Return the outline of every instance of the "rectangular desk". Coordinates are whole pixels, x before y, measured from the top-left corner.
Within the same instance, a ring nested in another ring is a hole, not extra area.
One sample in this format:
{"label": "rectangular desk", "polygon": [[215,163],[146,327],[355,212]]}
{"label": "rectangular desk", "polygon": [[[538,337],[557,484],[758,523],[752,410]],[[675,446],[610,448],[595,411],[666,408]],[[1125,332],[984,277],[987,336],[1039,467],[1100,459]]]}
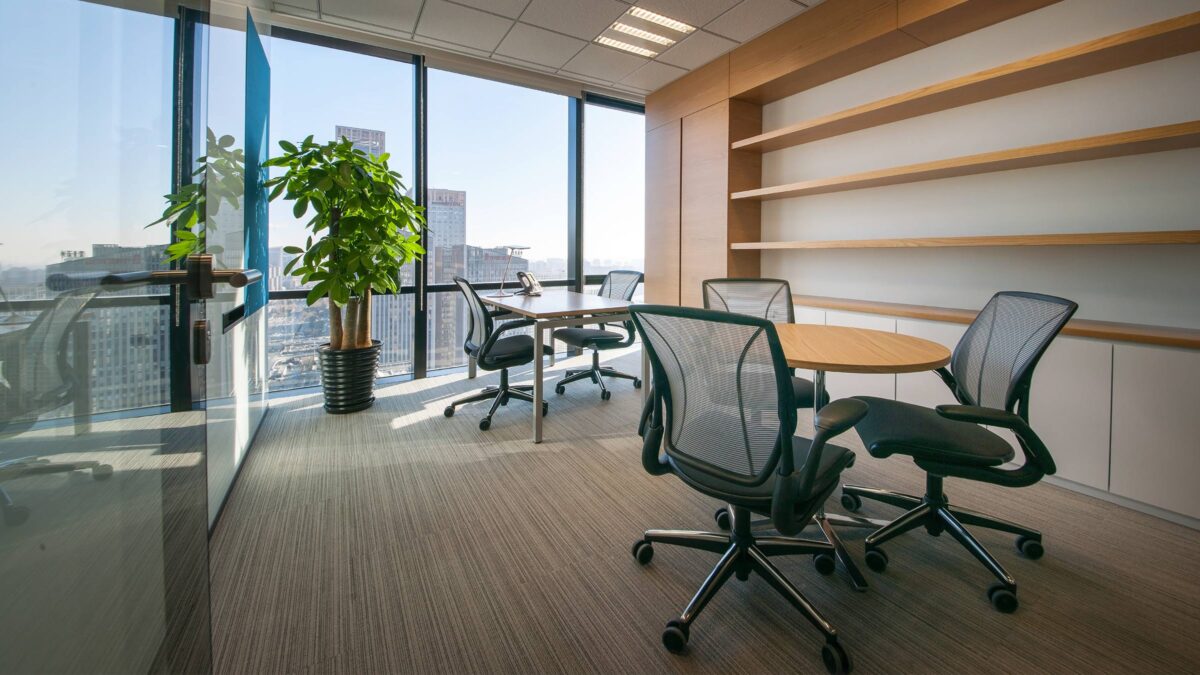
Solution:
{"label": "rectangular desk", "polygon": [[[562,327],[604,323],[618,323],[630,320],[628,309],[633,303],[625,300],[605,298],[594,294],[584,294],[566,290],[548,289],[540,296],[517,295],[506,297],[492,297],[485,294],[480,296],[482,301],[497,308],[510,311],[520,316],[534,320],[534,340],[536,356],[534,360],[533,419],[532,424],[533,442],[538,443],[542,441],[543,419],[540,413],[544,394],[543,380],[544,358],[542,346],[545,342],[546,331]],[[643,358],[642,381],[648,381],[648,362]],[[470,372],[474,373],[474,362],[470,366]]]}

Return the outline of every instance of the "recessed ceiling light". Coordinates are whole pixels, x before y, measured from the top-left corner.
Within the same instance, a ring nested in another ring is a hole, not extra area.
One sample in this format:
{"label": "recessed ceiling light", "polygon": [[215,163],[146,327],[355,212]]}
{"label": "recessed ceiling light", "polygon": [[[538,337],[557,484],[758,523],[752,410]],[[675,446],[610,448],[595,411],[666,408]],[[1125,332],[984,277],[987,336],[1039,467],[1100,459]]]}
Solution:
{"label": "recessed ceiling light", "polygon": [[675,40],[623,23],[617,22],[612,25],[612,29],[644,40],[667,46],[674,44]]}
{"label": "recessed ceiling light", "polygon": [[635,6],[628,10],[628,15],[638,18],[675,30],[682,33],[690,33],[694,31],[695,27],[680,21]]}
{"label": "recessed ceiling light", "polygon": [[605,36],[601,36],[596,38],[597,43],[650,58],[657,56],[657,52],[641,47],[617,40]]}

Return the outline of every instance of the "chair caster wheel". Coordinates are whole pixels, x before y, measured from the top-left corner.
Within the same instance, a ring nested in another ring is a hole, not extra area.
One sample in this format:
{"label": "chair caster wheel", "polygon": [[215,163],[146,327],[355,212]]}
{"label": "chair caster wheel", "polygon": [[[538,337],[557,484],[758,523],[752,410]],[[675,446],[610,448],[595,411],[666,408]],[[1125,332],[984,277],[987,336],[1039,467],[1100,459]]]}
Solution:
{"label": "chair caster wheel", "polygon": [[30,510],[24,506],[10,506],[3,509],[3,520],[6,526],[18,526],[26,522],[30,516]]}
{"label": "chair caster wheel", "polygon": [[849,673],[852,669],[852,665],[849,656],[842,646],[835,639],[826,643],[822,648],[822,659],[827,670],[832,675],[837,675]]}
{"label": "chair caster wheel", "polygon": [[814,567],[819,574],[827,576],[833,573],[836,569],[836,562],[833,555],[826,553],[815,554],[813,559]]}
{"label": "chair caster wheel", "polygon": [[112,477],[114,471],[112,465],[101,464],[92,469],[92,476],[93,480],[100,481],[106,480]]}
{"label": "chair caster wheel", "polygon": [[1016,545],[1020,553],[1025,557],[1032,560],[1036,560],[1042,558],[1044,554],[1044,548],[1041,542],[1037,540],[1023,536],[1019,536],[1016,541]]}
{"label": "chair caster wheel", "polygon": [[633,546],[631,552],[636,561],[641,565],[646,565],[652,560],[654,552],[651,543],[644,540],[636,541]]}
{"label": "chair caster wheel", "polygon": [[452,406],[447,406],[443,412],[444,416],[448,418],[452,417],[455,413],[455,408]]}
{"label": "chair caster wheel", "polygon": [[601,398],[605,401],[610,400],[611,396],[611,392],[607,390],[601,392]]}
{"label": "chair caster wheel", "polygon": [[867,565],[870,569],[876,572],[881,573],[886,570],[889,560],[887,555],[882,549],[876,548],[866,550],[865,558]]}
{"label": "chair caster wheel", "polygon": [[500,404],[503,408],[503,406],[507,406],[509,402],[509,396],[505,396],[501,398]]}
{"label": "chair caster wheel", "polygon": [[490,427],[490,422],[491,422],[490,418],[482,418],[479,423],[479,429],[486,432]]}
{"label": "chair caster wheel", "polygon": [[642,386],[642,380],[639,378],[634,378],[632,381],[633,387],[636,389],[640,389]]}
{"label": "chair caster wheel", "polygon": [[666,649],[672,653],[677,654],[682,653],[685,649],[687,645],[689,637],[689,630],[687,625],[677,620],[671,620],[667,625],[662,634],[662,641]]}
{"label": "chair caster wheel", "polygon": [[727,507],[719,507],[714,513],[714,520],[717,527],[723,530],[729,530],[731,527],[731,515]]}
{"label": "chair caster wheel", "polygon": [[862,505],[862,500],[858,495],[843,492],[840,499],[842,507],[848,511],[852,512],[856,512],[860,510]]}
{"label": "chair caster wheel", "polygon": [[545,417],[548,413],[548,403],[543,402],[542,405],[542,416]]}
{"label": "chair caster wheel", "polygon": [[1015,589],[1011,589],[1005,584],[998,582],[989,587],[988,592],[988,597],[994,609],[1002,613],[1009,614],[1014,612],[1018,608],[1019,603],[1015,593]]}
{"label": "chair caster wheel", "polygon": [[560,384],[555,386],[555,393],[558,395],[563,395],[565,392],[565,386]]}

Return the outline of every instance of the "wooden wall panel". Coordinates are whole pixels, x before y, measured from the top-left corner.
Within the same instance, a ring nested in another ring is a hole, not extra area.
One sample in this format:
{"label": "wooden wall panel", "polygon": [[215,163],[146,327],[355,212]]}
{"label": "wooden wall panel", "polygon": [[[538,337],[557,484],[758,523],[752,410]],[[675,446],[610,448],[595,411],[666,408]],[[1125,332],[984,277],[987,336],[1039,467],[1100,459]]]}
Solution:
{"label": "wooden wall panel", "polygon": [[929,46],[1055,3],[1061,0],[898,0],[898,28]]}
{"label": "wooden wall panel", "polygon": [[680,300],[679,288],[680,236],[681,122],[677,120],[648,131],[646,136],[645,201],[645,287],[644,296],[647,303],[678,305]]}
{"label": "wooden wall panel", "polygon": [[711,62],[664,86],[664,87],[646,96],[646,121],[647,129],[652,129],[706,108],[729,97],[729,55],[724,55]]}
{"label": "wooden wall panel", "polygon": [[681,305],[699,307],[703,305],[700,284],[704,279],[725,276],[729,252],[727,214],[729,207],[728,163],[729,159],[729,101],[724,101],[685,117],[682,122],[681,165],[680,298]]}
{"label": "wooden wall panel", "polygon": [[897,0],[831,0],[813,8],[791,20],[732,51],[729,56],[729,92],[731,97],[761,103],[777,99],[917,50],[926,45],[907,34],[897,30]]}

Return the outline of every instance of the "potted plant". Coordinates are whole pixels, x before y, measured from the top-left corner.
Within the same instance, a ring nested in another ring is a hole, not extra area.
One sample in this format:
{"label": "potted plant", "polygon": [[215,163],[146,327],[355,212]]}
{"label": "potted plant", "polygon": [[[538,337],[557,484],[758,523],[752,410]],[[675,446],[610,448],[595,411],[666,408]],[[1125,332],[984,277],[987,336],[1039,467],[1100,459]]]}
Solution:
{"label": "potted plant", "polygon": [[327,412],[347,413],[369,408],[374,402],[373,387],[381,342],[371,338],[371,299],[373,290],[397,291],[402,267],[425,253],[419,242],[425,220],[422,209],[407,194],[401,175],[388,167],[389,154],[374,156],[356,148],[345,138],[318,145],[310,135],[298,145],[281,140],[282,155],[268,160],[264,165],[283,169],[284,173],[265,182],[271,201],[281,197],[293,203],[293,214],[298,218],[313,213],[305,225],[310,232],[303,247],[287,246],[283,251],[294,256],[283,272],[300,278],[303,283],[315,282],[305,299],[310,306],[328,297],[330,341],[318,349]]}

